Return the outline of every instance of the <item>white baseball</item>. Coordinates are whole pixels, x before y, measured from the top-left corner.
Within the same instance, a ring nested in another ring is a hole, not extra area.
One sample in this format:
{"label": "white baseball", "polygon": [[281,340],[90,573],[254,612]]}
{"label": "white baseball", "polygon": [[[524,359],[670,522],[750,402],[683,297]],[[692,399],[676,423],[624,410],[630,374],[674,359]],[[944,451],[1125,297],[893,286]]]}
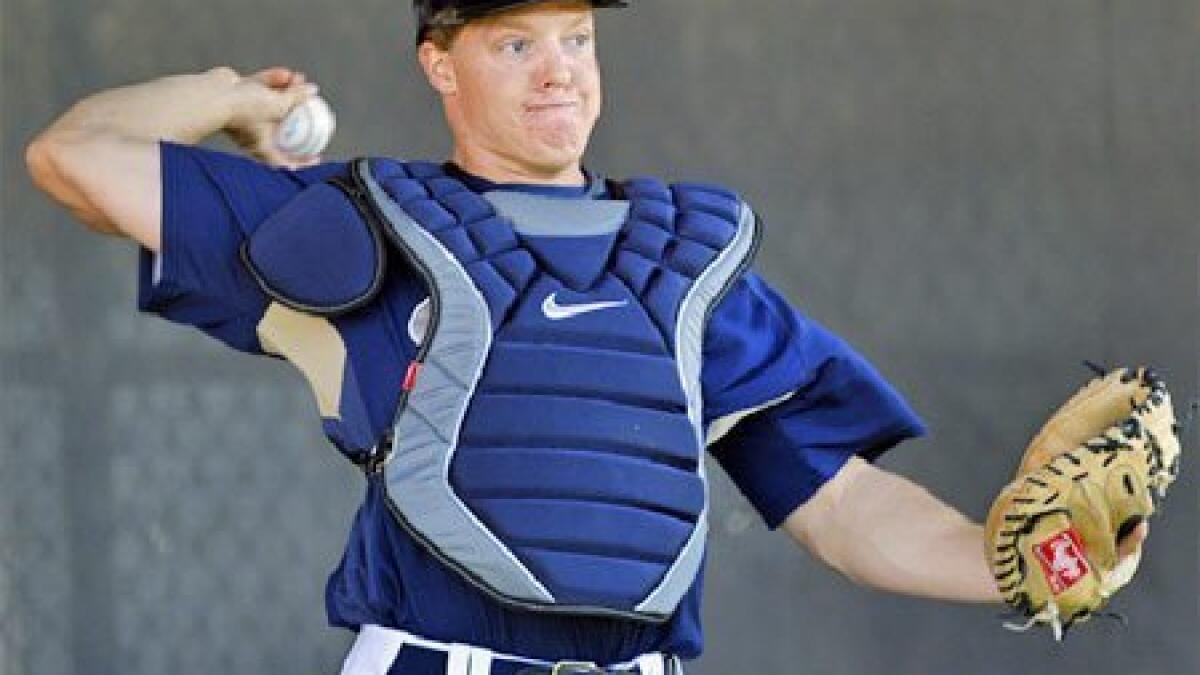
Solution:
{"label": "white baseball", "polygon": [[333,135],[336,125],[334,113],[328,103],[322,98],[314,96],[293,108],[281,122],[275,135],[276,146],[283,152],[291,157],[302,158],[316,156],[325,149]]}

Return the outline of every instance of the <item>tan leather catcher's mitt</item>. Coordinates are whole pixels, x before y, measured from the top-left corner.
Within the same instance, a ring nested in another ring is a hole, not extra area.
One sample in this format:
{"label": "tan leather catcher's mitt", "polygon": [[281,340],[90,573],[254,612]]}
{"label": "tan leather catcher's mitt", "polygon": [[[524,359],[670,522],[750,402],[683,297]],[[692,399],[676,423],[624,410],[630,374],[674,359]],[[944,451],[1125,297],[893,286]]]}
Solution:
{"label": "tan leather catcher's mitt", "polygon": [[1178,474],[1180,450],[1177,425],[1166,384],[1149,369],[1119,369],[1090,381],[1052,416],[1028,446],[1015,480],[1003,489],[991,507],[985,527],[986,555],[1006,603],[1029,618],[1023,629],[1041,623],[1050,625],[1057,640],[1073,624],[1085,620],[1104,606],[1108,598],[1131,579],[1138,565],[1141,550],[1118,565],[1117,542],[1155,512],[1154,497],[1161,497]]}

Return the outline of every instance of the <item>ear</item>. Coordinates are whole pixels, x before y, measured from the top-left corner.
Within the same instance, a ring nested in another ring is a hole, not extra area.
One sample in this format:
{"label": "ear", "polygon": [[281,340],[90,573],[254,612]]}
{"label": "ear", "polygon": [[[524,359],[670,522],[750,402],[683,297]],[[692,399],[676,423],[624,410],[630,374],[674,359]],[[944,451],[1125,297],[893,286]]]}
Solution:
{"label": "ear", "polygon": [[418,58],[429,82],[436,91],[443,95],[451,95],[457,92],[457,85],[452,58],[449,51],[441,50],[430,41],[426,40],[418,47]]}

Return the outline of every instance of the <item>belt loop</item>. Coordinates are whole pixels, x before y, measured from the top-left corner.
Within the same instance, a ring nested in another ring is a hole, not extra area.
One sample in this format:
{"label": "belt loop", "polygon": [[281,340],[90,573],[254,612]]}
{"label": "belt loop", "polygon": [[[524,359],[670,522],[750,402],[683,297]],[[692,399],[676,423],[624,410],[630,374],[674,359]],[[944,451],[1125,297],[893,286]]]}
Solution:
{"label": "belt loop", "polygon": [[491,650],[484,648],[477,647],[471,649],[470,660],[470,668],[469,675],[490,675],[493,656]]}
{"label": "belt loop", "polygon": [[666,675],[664,664],[668,657],[663,654],[655,653],[653,654],[644,654],[636,658],[634,662],[640,675]]}
{"label": "belt loop", "polygon": [[448,647],[447,660],[446,675],[473,675],[470,670],[471,652],[470,646],[461,644],[453,644]]}
{"label": "belt loop", "polygon": [[344,662],[341,675],[387,675],[404,643],[403,635],[371,625],[365,625],[360,628],[358,636]]}

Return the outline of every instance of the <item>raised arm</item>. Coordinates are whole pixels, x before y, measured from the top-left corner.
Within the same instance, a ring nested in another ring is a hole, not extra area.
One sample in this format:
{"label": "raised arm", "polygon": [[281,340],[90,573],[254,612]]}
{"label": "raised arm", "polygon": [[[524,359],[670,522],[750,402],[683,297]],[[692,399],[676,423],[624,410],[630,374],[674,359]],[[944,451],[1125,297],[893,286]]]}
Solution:
{"label": "raised arm", "polygon": [[143,83],[102,91],[78,102],[42,132],[27,147],[26,160],[32,179],[39,188],[72,211],[76,218],[96,232],[128,237],[155,252],[160,249],[162,191],[158,144],[160,139],[194,145],[217,131],[226,131],[244,150],[273,165],[292,166],[291,161],[271,146],[270,139],[279,121],[295,105],[316,92],[315,86],[305,83],[303,74],[284,68],[270,68],[244,78],[231,68],[221,67],[201,73],[169,76]]}

